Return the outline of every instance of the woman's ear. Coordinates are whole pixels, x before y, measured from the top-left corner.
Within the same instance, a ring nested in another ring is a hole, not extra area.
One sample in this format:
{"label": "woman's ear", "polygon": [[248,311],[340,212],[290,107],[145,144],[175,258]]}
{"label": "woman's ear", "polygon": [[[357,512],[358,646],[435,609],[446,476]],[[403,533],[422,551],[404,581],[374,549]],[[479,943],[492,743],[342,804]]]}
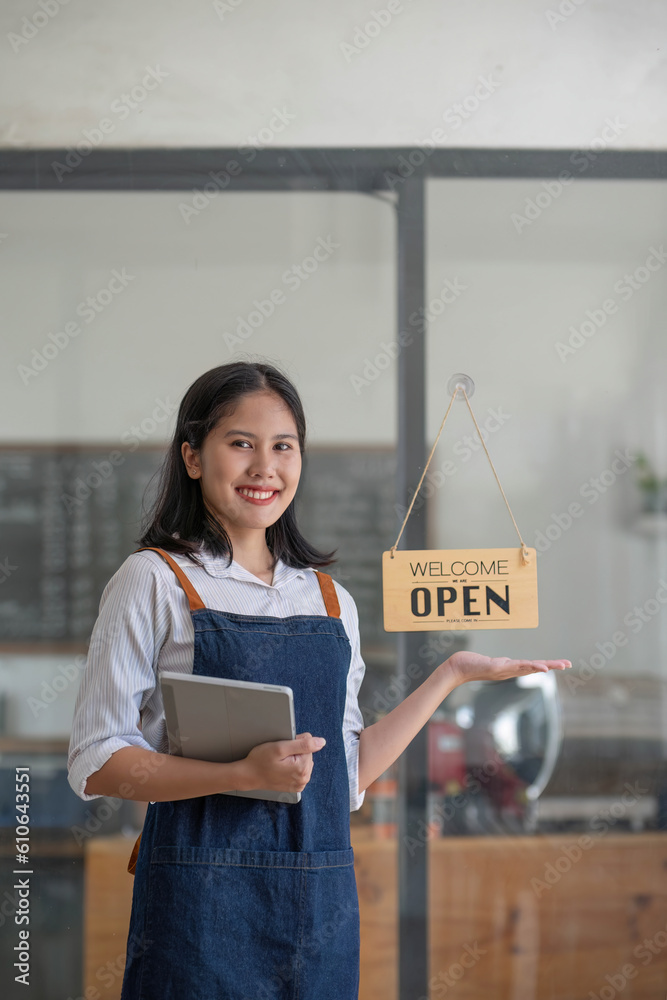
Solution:
{"label": "woman's ear", "polygon": [[197,453],[186,440],[181,447],[181,453],[188,473],[191,478],[199,478],[201,473],[198,460]]}

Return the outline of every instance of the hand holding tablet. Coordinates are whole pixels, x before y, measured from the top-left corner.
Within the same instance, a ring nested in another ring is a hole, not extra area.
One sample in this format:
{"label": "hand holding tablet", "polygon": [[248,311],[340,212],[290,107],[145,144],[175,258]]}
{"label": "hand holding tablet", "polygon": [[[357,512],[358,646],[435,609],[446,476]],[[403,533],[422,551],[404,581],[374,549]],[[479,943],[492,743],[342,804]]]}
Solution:
{"label": "hand holding tablet", "polygon": [[309,780],[313,765],[312,753],[321,748],[310,733],[295,735],[293,693],[291,687],[166,671],[158,674],[165,710],[170,754],[202,760],[228,762],[248,759],[249,773],[261,782],[266,780],[267,787],[220,792],[225,794],[292,803],[300,802],[301,792]]}
{"label": "hand holding tablet", "polygon": [[256,745],[245,758],[250,769],[256,769],[257,781],[270,790],[280,790],[300,794],[310,779],[313,767],[313,753],[322,748],[326,741],[322,738],[313,737],[311,733],[301,733],[293,740],[272,741]]}

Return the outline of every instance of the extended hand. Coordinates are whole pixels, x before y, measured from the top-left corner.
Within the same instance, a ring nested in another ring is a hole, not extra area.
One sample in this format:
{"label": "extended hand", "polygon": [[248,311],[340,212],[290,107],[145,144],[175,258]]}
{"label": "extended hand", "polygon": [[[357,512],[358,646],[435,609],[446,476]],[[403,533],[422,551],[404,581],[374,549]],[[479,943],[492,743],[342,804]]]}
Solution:
{"label": "extended hand", "polygon": [[550,670],[560,670],[571,668],[572,664],[570,660],[535,660],[513,659],[505,657],[488,657],[484,655],[468,651],[458,651],[448,658],[445,662],[454,673],[458,683],[462,683],[474,680],[493,680],[497,681],[539,672],[546,673]]}

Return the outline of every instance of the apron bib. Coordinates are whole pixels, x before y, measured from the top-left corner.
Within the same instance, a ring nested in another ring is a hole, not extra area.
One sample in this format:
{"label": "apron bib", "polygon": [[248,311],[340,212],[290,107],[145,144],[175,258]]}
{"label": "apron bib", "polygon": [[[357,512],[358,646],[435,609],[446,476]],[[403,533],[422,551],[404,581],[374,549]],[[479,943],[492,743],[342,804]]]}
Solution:
{"label": "apron bib", "polygon": [[349,782],[342,730],[351,650],[331,576],[317,571],[327,615],[251,616],[207,609],[182,569],[165,551],[155,548],[171,567],[188,597],[194,628],[194,674],[287,685],[293,689],[296,731],[326,737],[326,745],[315,753],[312,774],[297,804],[218,794],[148,804],[143,831],[135,845],[128,868],[135,876],[121,1000],[359,1000],[359,908],[349,821]]}

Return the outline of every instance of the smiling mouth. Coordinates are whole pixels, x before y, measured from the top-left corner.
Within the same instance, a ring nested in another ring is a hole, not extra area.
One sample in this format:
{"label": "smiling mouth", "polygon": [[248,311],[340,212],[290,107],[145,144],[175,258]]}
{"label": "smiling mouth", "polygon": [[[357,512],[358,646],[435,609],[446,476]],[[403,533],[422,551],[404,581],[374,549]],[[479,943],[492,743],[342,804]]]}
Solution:
{"label": "smiling mouth", "polygon": [[280,491],[276,490],[266,491],[268,490],[252,490],[245,488],[237,488],[235,490],[238,494],[248,501],[256,503],[265,504],[270,503]]}

